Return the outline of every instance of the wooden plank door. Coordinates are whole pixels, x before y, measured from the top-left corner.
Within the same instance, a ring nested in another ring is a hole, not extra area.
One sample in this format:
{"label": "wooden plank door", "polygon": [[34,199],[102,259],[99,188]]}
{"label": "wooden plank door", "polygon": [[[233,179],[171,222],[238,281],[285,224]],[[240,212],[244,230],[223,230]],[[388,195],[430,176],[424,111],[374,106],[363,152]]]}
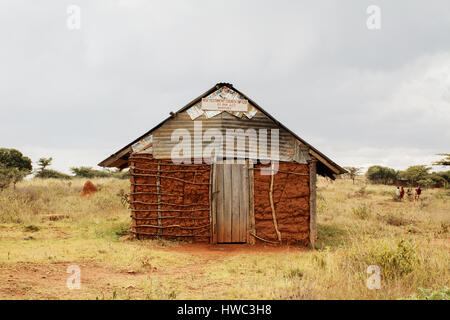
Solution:
{"label": "wooden plank door", "polygon": [[247,223],[249,208],[249,192],[248,169],[247,164],[227,164],[219,163],[214,165],[215,174],[214,175],[213,188],[214,192],[213,201],[214,210],[216,215],[214,232],[216,232],[215,238],[217,239],[217,243],[247,243]]}

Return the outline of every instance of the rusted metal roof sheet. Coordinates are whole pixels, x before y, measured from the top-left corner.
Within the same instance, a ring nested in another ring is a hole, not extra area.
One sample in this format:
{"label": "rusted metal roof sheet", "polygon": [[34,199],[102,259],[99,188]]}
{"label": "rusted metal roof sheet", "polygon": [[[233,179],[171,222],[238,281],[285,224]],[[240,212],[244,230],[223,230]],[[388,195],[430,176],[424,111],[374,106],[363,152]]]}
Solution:
{"label": "rusted metal roof sheet", "polygon": [[[347,172],[345,170],[286,127],[267,112],[252,100],[228,83],[219,83],[195,99],[150,130],[111,156],[99,163],[99,166],[124,168],[129,156],[132,152],[131,146],[153,133],[153,154],[160,158],[166,157],[169,158],[173,145],[170,141],[170,136],[173,129],[178,128],[193,129],[194,123],[191,118],[185,111],[200,102],[202,98],[207,97],[211,95],[224,86],[233,90],[239,94],[243,99],[247,99],[250,105],[254,107],[259,111],[252,119],[238,118],[225,112],[208,119],[203,114],[201,118],[204,129],[211,128],[230,128],[237,127],[241,128],[245,127],[252,128],[280,128],[280,161],[304,161],[303,157],[297,155],[298,150],[302,149],[304,154],[305,150],[308,150],[310,155],[316,158],[321,164],[318,168],[320,173],[333,177],[333,174],[341,174]],[[295,146],[295,140],[300,144]]]}
{"label": "rusted metal roof sheet", "polygon": [[[286,161],[293,161],[294,153],[294,139],[290,133],[283,129],[279,130],[279,159],[270,154],[271,146],[270,129],[279,129],[277,125],[265,115],[259,112],[250,120],[246,120],[237,117],[226,112],[224,112],[214,117],[207,119],[202,117],[198,118],[202,120],[202,137],[207,129],[218,129],[221,133],[224,140],[227,129],[244,129],[242,130],[254,129],[258,132],[259,129],[267,129],[267,150],[268,156],[266,159]],[[184,129],[188,130],[192,138],[192,142],[191,155],[194,155],[194,150],[198,143],[202,144],[200,148],[204,150],[210,141],[194,141],[194,122],[186,112],[181,112],[174,118],[170,119],[162,126],[153,132],[153,157],[157,159],[168,159],[172,158],[171,154],[174,147],[178,142],[172,142],[171,137],[174,130],[180,129]],[[236,154],[241,154],[250,155],[252,150],[256,154],[260,154],[258,148],[250,148],[247,138],[244,149],[237,149],[241,146],[236,144],[234,148]],[[223,141],[224,152],[226,147],[226,141]]]}

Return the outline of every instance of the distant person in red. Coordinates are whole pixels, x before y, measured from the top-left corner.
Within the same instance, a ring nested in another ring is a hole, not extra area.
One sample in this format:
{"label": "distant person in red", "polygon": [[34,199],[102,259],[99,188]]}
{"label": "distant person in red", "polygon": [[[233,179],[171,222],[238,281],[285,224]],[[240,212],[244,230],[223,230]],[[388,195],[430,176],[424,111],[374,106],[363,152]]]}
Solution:
{"label": "distant person in red", "polygon": [[403,199],[405,192],[405,191],[403,187],[401,187],[400,194],[400,200],[404,200]]}
{"label": "distant person in red", "polygon": [[415,199],[414,199],[415,201],[419,200],[421,194],[421,190],[420,185],[415,191]]}

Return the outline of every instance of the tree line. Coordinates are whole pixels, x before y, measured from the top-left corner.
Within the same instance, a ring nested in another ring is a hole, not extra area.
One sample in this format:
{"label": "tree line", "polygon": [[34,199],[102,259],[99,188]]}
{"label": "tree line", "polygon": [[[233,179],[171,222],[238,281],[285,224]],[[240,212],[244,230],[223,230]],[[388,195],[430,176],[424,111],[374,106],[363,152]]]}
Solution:
{"label": "tree line", "polygon": [[[48,168],[53,161],[53,157],[45,158],[40,158],[37,163],[38,167],[34,172],[31,159],[23,155],[20,151],[13,149],[0,148],[0,190],[1,190],[13,184],[15,189],[16,184],[30,174],[34,174],[34,178],[48,178],[61,179],[84,178],[106,178],[110,177],[122,179],[129,179],[129,173],[106,169],[99,170],[84,166],[71,168],[72,175],[67,174]],[[411,185],[416,184],[427,187],[438,184],[448,187],[450,184],[450,170],[438,172],[430,172],[432,168],[425,165],[417,165],[408,167],[406,170],[401,171],[379,165],[375,165],[368,168],[365,174],[368,180],[373,183],[386,184],[393,184],[400,180],[405,180]],[[441,160],[434,162],[433,165],[445,166],[450,166],[450,153],[438,154],[444,157]],[[356,177],[360,174],[362,168],[354,167],[346,167],[348,176],[354,181]]]}
{"label": "tree line", "polygon": [[14,149],[0,148],[0,190],[3,190],[12,184],[15,188],[16,184],[27,176],[33,174],[35,178],[48,178],[61,179],[84,178],[106,178],[110,177],[122,179],[128,179],[129,175],[126,171],[122,172],[115,170],[110,170],[106,169],[102,170],[97,170],[90,167],[73,167],[70,169],[73,175],[66,174],[49,168],[53,160],[53,157],[45,158],[40,158],[37,162],[38,168],[33,171],[33,167],[31,159],[25,156],[18,150]]}
{"label": "tree line", "polygon": [[[395,169],[378,165],[370,166],[364,176],[372,183],[381,184],[394,184],[400,180],[406,181],[410,185],[416,184],[425,187],[429,187],[438,184],[445,187],[450,186],[450,171],[431,172],[432,167],[424,165],[416,165],[408,167],[406,170],[395,170]],[[442,159],[433,163],[433,165],[442,166],[446,167],[450,165],[450,154],[445,153],[439,155],[444,157]],[[354,181],[357,175],[361,173],[361,168],[355,167],[346,167],[348,172],[347,175]]]}

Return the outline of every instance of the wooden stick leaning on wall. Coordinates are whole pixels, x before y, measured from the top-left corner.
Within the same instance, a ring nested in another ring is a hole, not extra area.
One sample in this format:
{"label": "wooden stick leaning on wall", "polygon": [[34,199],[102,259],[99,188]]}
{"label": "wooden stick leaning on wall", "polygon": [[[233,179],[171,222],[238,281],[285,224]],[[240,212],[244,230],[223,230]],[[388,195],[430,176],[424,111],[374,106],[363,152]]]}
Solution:
{"label": "wooden stick leaning on wall", "polygon": [[273,241],[262,238],[251,232],[249,234],[255,238],[264,242],[275,244],[279,244],[279,242],[275,241]]}
{"label": "wooden stick leaning on wall", "polygon": [[269,195],[271,210],[272,210],[272,214],[274,226],[277,236],[278,241],[281,243],[282,239],[281,238],[281,234],[279,230],[278,231],[278,226],[277,222],[276,215],[273,198],[273,193],[274,177],[275,173],[274,170],[274,166],[272,162],[272,170],[270,188]]}

